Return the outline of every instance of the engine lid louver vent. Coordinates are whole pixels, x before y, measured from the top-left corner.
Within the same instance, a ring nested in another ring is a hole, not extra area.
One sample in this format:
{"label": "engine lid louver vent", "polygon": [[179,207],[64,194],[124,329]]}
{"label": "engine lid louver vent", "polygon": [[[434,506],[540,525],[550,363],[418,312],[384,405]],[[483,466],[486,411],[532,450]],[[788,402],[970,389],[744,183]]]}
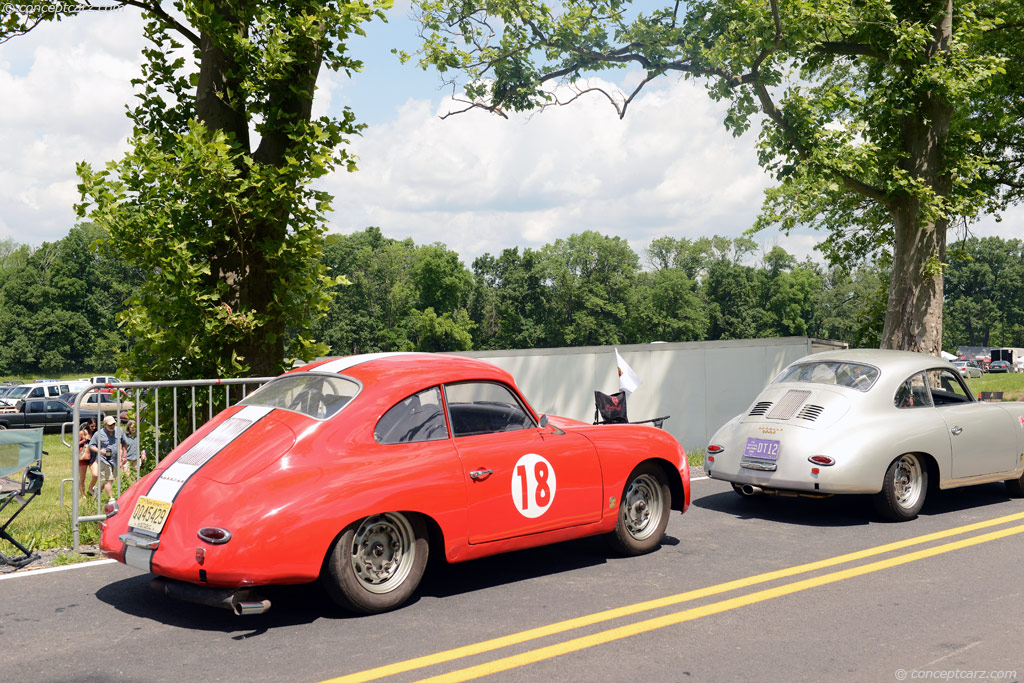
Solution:
{"label": "engine lid louver vent", "polygon": [[765,416],[769,419],[787,420],[793,417],[797,410],[812,393],[807,390],[789,390],[783,397]]}
{"label": "engine lid louver vent", "polygon": [[796,417],[810,421],[816,420],[822,413],[824,409],[822,406],[808,404],[802,408],[796,416]]}
{"label": "engine lid louver vent", "polygon": [[772,405],[772,401],[763,401],[755,404],[755,406],[751,410],[748,415],[751,416],[761,416],[765,414]]}

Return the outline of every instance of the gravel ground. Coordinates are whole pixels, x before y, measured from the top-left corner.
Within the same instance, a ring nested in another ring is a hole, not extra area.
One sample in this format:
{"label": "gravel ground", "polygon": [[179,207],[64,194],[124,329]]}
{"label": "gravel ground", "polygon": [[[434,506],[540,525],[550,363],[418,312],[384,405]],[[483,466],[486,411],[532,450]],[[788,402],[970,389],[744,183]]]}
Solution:
{"label": "gravel ground", "polygon": [[0,576],[17,572],[22,573],[55,566],[91,561],[104,558],[99,551],[98,546],[80,546],[79,554],[73,553],[70,548],[55,548],[39,551],[39,558],[21,569],[5,564],[0,563]]}

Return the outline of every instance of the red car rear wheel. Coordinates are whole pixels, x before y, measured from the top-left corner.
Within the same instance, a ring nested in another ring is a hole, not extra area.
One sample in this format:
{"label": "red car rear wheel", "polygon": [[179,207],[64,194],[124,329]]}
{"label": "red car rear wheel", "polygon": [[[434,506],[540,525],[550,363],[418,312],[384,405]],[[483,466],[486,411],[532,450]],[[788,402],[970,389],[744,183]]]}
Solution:
{"label": "red car rear wheel", "polygon": [[341,607],[357,613],[372,614],[392,610],[406,602],[416,589],[423,575],[427,562],[429,547],[426,525],[418,516],[394,512],[370,516],[348,526],[335,541],[327,556],[321,580],[331,598]]}

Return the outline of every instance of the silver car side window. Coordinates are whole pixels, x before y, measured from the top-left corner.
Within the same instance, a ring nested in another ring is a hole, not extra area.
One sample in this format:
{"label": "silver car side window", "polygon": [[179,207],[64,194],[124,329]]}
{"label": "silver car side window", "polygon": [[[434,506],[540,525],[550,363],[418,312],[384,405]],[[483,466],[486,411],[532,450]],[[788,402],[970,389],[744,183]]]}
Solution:
{"label": "silver car side window", "polygon": [[933,405],[932,400],[925,377],[925,373],[921,372],[910,377],[899,386],[894,397],[894,403],[897,408],[906,409],[912,408],[929,407]]}
{"label": "silver car side window", "polygon": [[957,373],[944,369],[933,369],[926,372],[934,405],[938,406],[951,405],[972,402],[972,396],[966,389]]}

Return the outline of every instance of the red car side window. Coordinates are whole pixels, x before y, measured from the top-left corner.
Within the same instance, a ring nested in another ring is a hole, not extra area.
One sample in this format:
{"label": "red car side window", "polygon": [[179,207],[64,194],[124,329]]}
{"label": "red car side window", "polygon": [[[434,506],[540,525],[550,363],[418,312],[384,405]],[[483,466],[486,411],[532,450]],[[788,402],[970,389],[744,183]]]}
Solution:
{"label": "red car side window", "polygon": [[375,427],[374,434],[376,440],[383,444],[391,444],[430,441],[448,439],[448,432],[438,387],[434,387],[405,398],[386,412],[380,419]]}
{"label": "red car side window", "polygon": [[446,396],[453,432],[456,437],[516,430],[528,429],[536,426],[533,419],[510,390],[503,385],[491,382],[465,382],[445,385]]}

